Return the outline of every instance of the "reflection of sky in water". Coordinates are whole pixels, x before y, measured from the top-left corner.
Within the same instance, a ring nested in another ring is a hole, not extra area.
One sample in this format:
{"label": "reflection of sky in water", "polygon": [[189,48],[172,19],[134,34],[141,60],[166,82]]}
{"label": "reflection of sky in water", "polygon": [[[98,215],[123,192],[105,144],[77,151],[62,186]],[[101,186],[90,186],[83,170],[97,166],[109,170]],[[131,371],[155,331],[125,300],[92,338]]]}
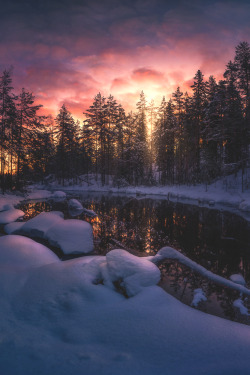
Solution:
{"label": "reflection of sky in water", "polygon": [[[193,260],[215,273],[228,278],[231,274],[241,272],[246,280],[250,282],[250,240],[249,224],[243,219],[233,214],[179,203],[172,203],[165,200],[139,199],[109,195],[103,196],[85,195],[73,197],[79,199],[85,208],[95,211],[99,216],[90,218],[83,213],[73,218],[84,219],[92,224],[94,236],[96,252],[100,254],[104,254],[111,249],[119,247],[119,242],[127,249],[131,249],[135,255],[154,255],[162,246],[172,246],[180,250]],[[192,299],[192,291],[196,288],[203,287],[208,297],[208,302],[202,304],[204,311],[210,311],[212,302],[212,312],[235,319],[236,310],[232,308],[232,301],[239,297],[234,293],[213,285],[205,281],[182,266],[167,262],[166,266],[162,266],[163,278],[164,288],[186,303],[190,304]],[[33,202],[22,206],[26,213],[25,220],[43,211],[59,210],[64,212],[66,218],[70,218],[67,202]]]}

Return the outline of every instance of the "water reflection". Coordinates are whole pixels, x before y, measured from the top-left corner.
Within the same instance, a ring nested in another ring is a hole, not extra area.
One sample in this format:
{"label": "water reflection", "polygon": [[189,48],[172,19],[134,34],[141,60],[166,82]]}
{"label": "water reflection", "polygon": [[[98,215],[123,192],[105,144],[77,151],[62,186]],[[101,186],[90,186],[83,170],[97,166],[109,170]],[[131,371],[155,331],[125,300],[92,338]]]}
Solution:
{"label": "water reflection", "polygon": [[[78,199],[84,207],[97,213],[97,217],[90,217],[83,213],[73,218],[86,220],[92,224],[93,229],[96,253],[105,254],[111,249],[123,246],[137,255],[154,255],[162,246],[172,246],[181,251],[193,260],[215,273],[227,278],[234,273],[242,273],[249,286],[250,284],[250,238],[249,223],[241,217],[230,213],[208,208],[189,205],[181,203],[173,203],[166,200],[156,200],[145,198],[135,198],[118,196],[85,194],[78,195],[74,194],[73,198]],[[242,317],[232,305],[232,301],[240,297],[237,293],[213,284],[190,271],[183,266],[172,261],[168,261],[162,267],[162,278],[161,285],[172,294],[186,303],[191,304],[194,289],[202,287],[209,301],[201,303],[200,308],[205,311],[232,319],[248,323],[248,317]],[[66,218],[72,218],[69,213],[67,201],[61,202],[49,201],[28,203],[21,208],[26,212],[25,219],[30,218],[43,211],[59,210],[64,212]]]}
{"label": "water reflection", "polygon": [[[162,246],[172,246],[182,251],[189,257],[215,273],[228,277],[232,274],[241,272],[246,280],[250,280],[250,238],[249,223],[239,216],[226,212],[179,203],[173,203],[166,200],[140,199],[117,196],[100,196],[82,195],[77,197],[85,208],[95,211],[98,216],[94,217],[87,216],[84,212],[74,217],[92,223],[97,252],[104,254],[113,247],[114,240],[122,243],[125,247],[143,255],[149,254],[154,255]],[[29,202],[20,206],[25,212],[24,220],[29,219],[44,211],[58,210],[64,212],[65,218],[71,218],[68,207],[67,201],[63,202],[49,201],[45,202]]]}
{"label": "water reflection", "polygon": [[23,220],[26,221],[38,215],[39,213],[44,212],[48,212],[52,210],[52,205],[47,201],[29,201],[31,202],[23,203],[20,206],[20,207],[25,213]]}

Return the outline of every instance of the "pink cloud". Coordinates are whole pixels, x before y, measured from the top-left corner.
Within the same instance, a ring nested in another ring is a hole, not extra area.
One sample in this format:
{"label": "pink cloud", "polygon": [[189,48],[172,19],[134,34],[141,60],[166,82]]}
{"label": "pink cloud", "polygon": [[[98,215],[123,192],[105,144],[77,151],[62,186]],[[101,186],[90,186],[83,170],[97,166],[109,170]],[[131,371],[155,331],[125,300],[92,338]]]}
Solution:
{"label": "pink cloud", "polygon": [[136,81],[137,82],[141,82],[148,81],[157,82],[157,83],[165,79],[164,74],[160,72],[149,68],[144,67],[137,69],[132,72],[132,79]]}
{"label": "pink cloud", "polygon": [[[100,91],[107,97],[111,92],[127,109],[135,109],[135,104],[138,100],[140,91],[143,89],[149,100],[154,97],[159,102],[164,94],[167,100],[178,85],[182,91],[190,90],[196,70],[201,69],[207,79],[212,74],[218,79],[222,78],[222,74],[229,59],[233,59],[235,45],[242,39],[247,39],[250,31],[248,17],[250,6],[229,2],[225,6],[222,2],[203,4],[199,2],[182,2],[170,7],[164,6],[159,14],[151,14],[148,9],[155,9],[150,1],[129,4],[98,2],[93,1],[74,10],[68,9],[67,17],[61,19],[60,9],[50,15],[48,29],[42,27],[42,20],[37,14],[37,26],[34,20],[33,30],[29,30],[29,22],[23,23],[15,16],[8,25],[20,32],[20,39],[17,32],[7,41],[0,41],[1,68],[14,64],[14,83],[17,91],[24,87],[35,94],[38,102],[44,105],[43,111],[56,114],[62,103],[68,105],[70,111],[81,118],[83,110],[91,104],[95,95]],[[67,19],[68,24],[62,24],[62,20]]]}

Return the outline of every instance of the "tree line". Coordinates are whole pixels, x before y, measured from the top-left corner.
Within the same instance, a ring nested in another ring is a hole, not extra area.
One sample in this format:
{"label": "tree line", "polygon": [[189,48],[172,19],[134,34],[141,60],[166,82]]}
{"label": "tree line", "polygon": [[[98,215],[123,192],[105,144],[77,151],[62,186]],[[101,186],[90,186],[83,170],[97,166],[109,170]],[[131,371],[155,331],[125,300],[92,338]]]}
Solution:
{"label": "tree line", "polygon": [[249,156],[250,118],[250,45],[246,42],[242,42],[236,47],[234,59],[227,64],[222,80],[217,81],[212,75],[207,81],[199,69],[195,75],[193,84],[190,88],[190,93],[184,93],[179,86],[168,101],[164,97],[157,108],[152,100],[149,104],[142,91],[135,111],[127,113],[111,94],[107,99],[99,93],[95,96],[93,103],[84,113],[85,117],[83,124],[75,120],[64,104],[55,119],[38,115],[41,105],[34,105],[35,96],[23,89],[19,95],[14,94],[12,83],[12,70],[5,70],[0,79],[0,172],[2,190],[20,188],[26,181],[42,181],[52,175],[62,185],[67,180],[73,184],[83,180],[87,182],[93,177],[103,185],[112,183],[117,186],[151,184],[209,183],[215,179],[241,169],[243,173],[248,164]]}

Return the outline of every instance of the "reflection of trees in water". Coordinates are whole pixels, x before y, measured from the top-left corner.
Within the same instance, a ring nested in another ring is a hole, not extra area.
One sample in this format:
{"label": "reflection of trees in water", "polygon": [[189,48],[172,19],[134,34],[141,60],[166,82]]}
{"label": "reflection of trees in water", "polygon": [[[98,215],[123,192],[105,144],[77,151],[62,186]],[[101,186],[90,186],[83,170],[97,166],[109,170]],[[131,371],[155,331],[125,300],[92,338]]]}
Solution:
{"label": "reflection of trees in water", "polygon": [[[150,199],[113,196],[85,196],[74,197],[80,200],[84,207],[95,211],[99,215],[95,217],[88,217],[83,213],[75,218],[86,220],[92,224],[95,242],[96,252],[103,255],[112,248],[119,247],[112,243],[113,239],[122,243],[125,248],[133,249],[137,255],[155,254],[162,246],[171,246],[182,251],[193,260],[215,273],[228,278],[231,274],[241,272],[246,280],[250,280],[250,238],[249,223],[236,215],[211,209],[178,203],[172,203],[165,200],[156,200]],[[181,265],[175,265],[171,262],[163,271],[168,275],[169,287],[175,295],[184,302],[190,304],[192,299],[194,289],[202,287],[212,305],[218,304],[224,315],[234,320],[236,313],[231,302],[239,297],[233,292],[204,280]],[[31,218],[41,212],[54,210],[63,211],[66,219],[70,218],[68,208],[67,201],[62,202],[48,201],[27,203],[20,207],[26,212],[25,220]],[[209,303],[201,303],[201,309],[208,310]]]}
{"label": "reflection of trees in water", "polygon": [[40,213],[43,212],[47,212],[51,211],[51,206],[49,202],[45,201],[41,202],[28,202],[21,205],[21,209],[25,212],[25,214],[23,218],[25,221],[30,219],[36,216]]}
{"label": "reflection of trees in water", "polygon": [[[103,254],[111,248],[111,240],[115,239],[123,244],[125,248],[133,249],[144,254],[155,254],[162,246],[172,246],[182,251],[189,257],[215,273],[227,277],[234,273],[241,272],[246,279],[250,279],[250,250],[249,246],[250,240],[249,224],[243,219],[235,215],[211,209],[178,203],[172,203],[165,200],[156,200],[145,198],[140,198],[113,196],[87,196],[77,197],[82,202],[83,206],[96,212],[98,217],[88,217],[83,213],[75,218],[87,220],[92,224],[97,251]],[[21,207],[26,213],[25,219],[28,219],[43,211],[58,210],[63,211],[67,220],[69,216],[67,202],[49,201],[51,202],[39,202],[27,203]]]}
{"label": "reflection of trees in water", "polygon": [[[201,288],[206,296],[207,300],[200,303],[197,308],[202,311],[246,324],[250,325],[250,317],[241,315],[238,309],[233,307],[233,302],[240,297],[240,293],[231,289],[218,285],[204,278],[178,262],[171,260],[166,260],[160,267],[162,275],[162,279],[160,283],[161,287],[187,305],[191,305],[193,298],[195,289]],[[244,305],[250,309],[250,301],[245,300],[243,295]]]}

